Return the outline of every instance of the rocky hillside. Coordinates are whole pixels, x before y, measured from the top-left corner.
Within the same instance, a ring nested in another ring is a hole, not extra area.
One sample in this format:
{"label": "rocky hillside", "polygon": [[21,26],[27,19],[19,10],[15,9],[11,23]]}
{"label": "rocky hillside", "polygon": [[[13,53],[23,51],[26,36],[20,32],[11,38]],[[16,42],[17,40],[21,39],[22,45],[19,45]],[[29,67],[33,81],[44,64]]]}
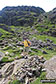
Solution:
{"label": "rocky hillside", "polygon": [[[52,69],[52,65],[53,66],[55,67],[56,63],[56,26],[55,22],[56,24],[56,8],[51,11],[47,13],[41,8],[37,7],[29,6],[19,6],[17,7],[6,7],[1,11],[0,12],[0,84],[21,84],[29,82],[31,84],[42,84],[40,81],[42,79],[48,78],[47,77],[52,79],[52,77],[55,78],[56,80],[56,75],[55,75],[56,73],[53,67]],[[24,37],[26,37],[31,41],[31,45],[29,49],[29,53],[28,54],[23,52],[24,48],[24,45],[22,43]],[[49,62],[52,61],[53,62],[54,61],[55,65],[52,63]],[[50,61],[47,61],[47,60],[51,59],[49,58],[52,58],[51,60]],[[48,67],[48,63],[50,63],[51,64]],[[48,68],[51,67],[52,71]],[[46,72],[43,71],[48,71],[46,76]],[[55,54],[55,57],[53,59],[52,56],[53,57]],[[45,84],[47,83],[42,83]],[[46,67],[46,70],[45,69]],[[52,73],[52,76],[51,75]]]}
{"label": "rocky hillside", "polygon": [[2,23],[8,25],[22,26],[26,26],[24,25],[28,26],[28,25],[32,26],[34,22],[40,14],[45,12],[42,8],[38,7],[30,6],[20,6],[16,7],[6,7],[1,10],[3,11],[0,11],[0,23]]}
{"label": "rocky hillside", "polygon": [[36,20],[34,24],[36,25],[34,25],[35,29],[36,29],[40,32],[42,33],[40,34],[46,34],[44,35],[52,36],[56,37],[56,8],[53,9],[53,10],[47,13],[42,14],[37,18],[37,22]]}
{"label": "rocky hillside", "polygon": [[49,18],[52,24],[56,24],[56,8],[53,9],[53,10],[48,13],[49,14]]}
{"label": "rocky hillside", "polygon": [[39,21],[38,19],[39,22],[49,20],[47,22],[51,21],[49,22],[52,24],[56,24],[56,8],[55,8],[49,12],[43,14],[39,16]]}

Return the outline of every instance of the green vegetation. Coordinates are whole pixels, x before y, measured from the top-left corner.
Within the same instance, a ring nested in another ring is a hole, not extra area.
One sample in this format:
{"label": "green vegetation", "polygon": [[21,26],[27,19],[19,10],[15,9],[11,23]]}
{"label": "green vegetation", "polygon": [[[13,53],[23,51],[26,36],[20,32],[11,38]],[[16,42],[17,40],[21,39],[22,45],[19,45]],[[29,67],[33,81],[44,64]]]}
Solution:
{"label": "green vegetation", "polygon": [[35,49],[31,49],[34,51],[28,54],[32,55],[30,56],[35,55],[42,56],[47,60],[51,58],[51,57],[56,55],[56,51],[54,50],[47,50],[44,48],[41,49],[44,50],[48,53],[47,54],[43,54],[40,50]]}
{"label": "green vegetation", "polygon": [[[35,54],[39,56],[43,56],[47,59],[46,60],[51,58],[52,56],[56,55],[56,48],[54,46],[54,50],[48,50],[46,49],[47,47],[41,49],[44,50],[48,53],[46,54],[44,54],[39,50],[34,49],[36,50],[33,49],[33,52],[30,53],[30,55],[35,55]],[[31,36],[30,39],[33,39],[31,38],[36,37],[37,40],[41,40],[40,39],[44,42],[45,40],[45,43],[47,38],[53,41],[53,43],[55,43],[56,45],[56,38],[54,37],[49,36],[45,35],[37,35],[35,34]]]}
{"label": "green vegetation", "polygon": [[21,84],[18,80],[14,80],[12,83],[11,81],[7,84]]}
{"label": "green vegetation", "polygon": [[41,83],[41,79],[44,79],[42,80],[46,79],[45,75],[46,77],[46,73],[44,72],[42,72],[40,76],[41,77],[39,77],[32,83],[30,84],[56,84],[56,83]]}
{"label": "green vegetation", "polygon": [[[48,32],[50,28],[51,28],[53,32],[54,28],[55,30],[56,24],[52,25],[54,24],[49,23],[51,22],[48,23],[48,21],[46,22],[41,24],[35,23],[36,25],[35,24],[35,29],[36,29],[40,32]],[[52,27],[54,26],[55,26],[53,29]]]}
{"label": "green vegetation", "polygon": [[37,40],[41,40],[40,39],[43,41],[46,41],[47,38],[51,40],[55,43],[56,43],[56,37],[54,37],[46,35],[39,35],[35,34],[31,36],[30,35],[30,39],[34,38],[32,37],[36,37]]}
{"label": "green vegetation", "polygon": [[0,29],[0,33],[4,34],[8,34],[10,33],[6,31],[1,28]]}
{"label": "green vegetation", "polygon": [[[7,38],[8,39],[8,41],[11,44],[13,42],[9,41],[9,37],[12,37],[12,39],[14,40],[13,43],[16,44],[16,40],[20,41],[19,40],[22,41],[22,37],[18,38],[17,34],[18,32],[23,32],[25,30],[27,33],[29,30],[30,32],[34,31],[33,29],[30,28],[30,26],[27,27],[16,26],[16,27],[15,26],[10,26],[11,29],[14,31],[16,30],[15,35],[14,36],[10,33],[2,29],[0,29],[3,34],[2,37],[0,37],[0,41],[3,38],[4,39],[4,38]],[[21,53],[22,53],[22,50],[20,50],[20,47],[14,46],[15,47],[7,46],[2,49],[1,51],[5,53],[7,52],[9,52],[9,55],[4,57],[4,56],[1,62],[11,62],[15,60],[15,57],[17,57],[19,59],[22,58]],[[47,54],[43,54],[40,50],[37,50],[37,49],[34,50],[34,49],[31,49],[33,52],[29,52],[29,54],[31,57],[32,55],[43,56],[47,60],[50,59],[52,56],[56,55],[56,49],[55,48],[53,50],[47,50],[46,47],[42,48],[42,50],[45,50],[47,52]],[[56,38],[55,37],[49,36],[48,35],[37,35],[37,34],[29,35],[29,39],[32,40],[33,37],[35,37],[37,40],[42,40],[43,42],[45,41],[45,43],[47,38],[53,41],[53,43],[55,43],[56,44]],[[39,77],[32,83],[31,84],[37,84],[38,83],[38,84],[41,84],[41,82],[40,82],[41,79],[45,79],[45,75],[47,74],[43,72],[43,73],[41,73],[40,77]],[[47,30],[50,30],[48,29],[46,30],[45,28],[43,28],[41,29],[41,27],[39,27],[37,28],[38,31],[42,32],[42,31],[47,31]],[[13,80],[13,82],[9,82],[9,84],[20,84],[18,80],[15,80],[15,81]],[[14,55],[12,56],[11,53],[14,53]],[[46,84],[46,83],[43,83]],[[3,38],[3,37],[5,37]],[[16,39],[15,38],[16,38]],[[22,46],[23,47],[23,46]],[[48,83],[49,84],[49,83]],[[51,84],[51,83],[50,83]],[[53,84],[53,83],[52,84]],[[55,84],[55,83],[54,84]]]}
{"label": "green vegetation", "polygon": [[8,57],[2,57],[4,58],[0,61],[3,63],[4,62],[11,62],[15,60],[11,58],[10,60]]}
{"label": "green vegetation", "polygon": [[[23,36],[22,33],[23,32],[29,32],[33,34],[31,35],[32,34],[28,35],[28,37],[31,41],[33,37],[34,39],[34,37],[38,40],[43,40],[41,41],[46,42],[46,40],[47,38],[53,41],[54,44],[56,44],[56,37],[49,36],[44,34],[42,35],[41,35],[44,31],[45,33],[48,32],[46,33],[51,32],[51,33],[54,32],[56,29],[56,23],[55,25],[56,19],[55,19],[56,17],[56,16],[55,16],[54,11],[50,11],[50,15],[49,13],[45,13],[44,10],[38,7],[36,7],[32,6],[34,7],[29,7],[21,6],[23,7],[19,7],[17,10],[17,6],[15,9],[9,7],[9,9],[10,11],[7,10],[8,8],[4,8],[4,10],[0,16],[0,23],[2,20],[2,23],[6,23],[5,24],[0,24],[0,32],[2,35],[0,38],[0,40],[4,40],[7,39],[9,45],[10,44],[13,46],[6,45],[0,46],[0,51],[4,53],[8,52],[9,54],[4,57],[2,57],[4,58],[0,61],[4,63],[5,62],[11,62],[15,60],[15,58],[18,58],[19,59],[23,57],[21,56],[22,50],[20,50],[20,47],[16,46],[16,44],[18,41],[22,41]],[[47,54],[43,54],[40,50],[29,48],[34,52],[29,52],[30,57],[31,56],[33,55],[42,56],[47,60],[51,58],[52,56],[56,55],[56,48],[54,47],[53,46],[53,50],[48,50],[47,47],[43,47],[45,48],[40,48],[43,50],[47,52]],[[45,79],[45,77],[46,73],[44,72],[42,73],[41,73],[40,77],[39,77],[32,83],[30,84],[42,84],[40,81],[41,79]],[[13,80],[13,82],[9,82],[9,84],[19,84],[21,83],[17,80]],[[38,33],[37,34],[33,33],[33,31],[34,33],[36,29]],[[7,27],[9,30],[8,32],[6,29]],[[54,15],[54,18],[51,17],[52,15],[53,17],[53,13]],[[52,24],[51,18],[52,18],[53,22]],[[18,33],[22,35],[20,35],[18,37]],[[4,12],[5,14],[5,16],[3,16]],[[43,84],[47,84],[48,83],[43,83]],[[22,46],[21,46],[22,48],[24,47]],[[4,25],[6,24],[7,24],[8,25]],[[30,9],[31,8],[31,11]],[[45,14],[42,14],[43,13]],[[3,18],[4,17],[6,18]],[[9,25],[11,26],[8,26]]]}

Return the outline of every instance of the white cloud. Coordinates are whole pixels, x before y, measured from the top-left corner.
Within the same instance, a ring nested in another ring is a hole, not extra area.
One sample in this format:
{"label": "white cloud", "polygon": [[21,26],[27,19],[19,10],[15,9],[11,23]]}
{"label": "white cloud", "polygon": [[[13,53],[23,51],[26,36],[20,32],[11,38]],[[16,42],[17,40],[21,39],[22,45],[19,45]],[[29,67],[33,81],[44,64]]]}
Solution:
{"label": "white cloud", "polygon": [[26,5],[30,6],[28,5],[32,6],[33,5],[34,6],[38,6],[44,9],[45,11],[49,11],[53,9],[56,5],[56,0],[0,0],[0,11],[3,7],[8,6],[15,6],[22,5]]}

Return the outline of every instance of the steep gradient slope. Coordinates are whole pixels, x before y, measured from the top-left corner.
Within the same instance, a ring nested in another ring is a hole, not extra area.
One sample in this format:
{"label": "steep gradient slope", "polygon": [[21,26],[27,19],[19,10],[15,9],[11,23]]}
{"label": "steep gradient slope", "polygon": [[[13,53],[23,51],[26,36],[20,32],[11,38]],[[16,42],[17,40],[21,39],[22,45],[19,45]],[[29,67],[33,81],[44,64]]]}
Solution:
{"label": "steep gradient slope", "polygon": [[42,8],[38,7],[30,6],[20,6],[16,7],[6,7],[2,9],[4,10],[0,11],[0,23],[3,23],[9,25],[22,26],[26,25],[26,26],[30,25],[28,26],[32,26],[32,25],[36,19],[40,14],[45,12]]}
{"label": "steep gradient slope", "polygon": [[[21,62],[22,56],[22,55],[24,48],[22,43],[23,39],[23,37],[27,37],[31,42],[31,46],[29,52],[30,53],[26,56],[24,55],[26,58],[31,57],[33,56],[38,58],[38,56],[41,60],[41,63],[44,57],[47,60],[54,56],[55,54],[56,56],[56,23],[55,25],[56,17],[56,8],[51,11],[47,13],[44,12],[41,8],[33,7],[24,6],[20,6],[18,7],[5,7],[0,13],[0,69],[4,68],[2,67],[4,66],[8,64],[8,63],[11,64],[11,62],[13,62],[15,63],[15,60],[17,65],[17,60],[16,62],[17,59],[19,63]],[[18,80],[19,80],[19,78],[17,79],[18,74],[17,76],[16,72],[14,76],[13,74],[12,77],[9,77],[13,71],[14,70],[16,70],[13,68],[14,64],[13,63],[10,67],[10,65],[5,67],[5,73],[3,76],[4,71],[1,73],[0,74],[0,80],[3,82],[0,84],[3,84],[4,82],[8,82],[10,83],[6,83],[7,84],[20,84]],[[41,70],[39,70],[40,72],[40,77],[39,75],[38,79],[36,75],[38,74],[38,67],[37,67],[37,71],[34,75],[36,76],[37,80],[30,84],[41,84],[40,80],[46,78],[45,75],[46,75],[45,72],[43,74]],[[17,67],[17,73],[18,71],[19,73],[19,69],[18,66],[19,66],[22,64],[19,64]],[[34,62],[33,62],[32,63],[34,68],[36,66]],[[40,69],[42,69],[42,66],[40,63],[39,66],[41,66],[41,68],[39,68]],[[31,71],[29,74],[31,78]],[[53,17],[55,18],[51,19],[53,15]],[[37,61],[37,65],[38,65],[38,59]],[[26,66],[28,67],[29,65],[24,66],[26,67]],[[14,77],[15,75],[16,77],[15,79]],[[4,80],[4,78],[5,78],[7,79]],[[35,60],[35,57],[34,59],[33,61]],[[25,61],[27,60],[25,59],[24,59]],[[2,81],[3,78],[4,81]],[[10,82],[9,81],[7,80],[10,80]],[[45,84],[47,83],[42,83]],[[49,83],[52,84],[54,83]],[[27,63],[28,64],[28,60]],[[22,75],[18,75],[20,76]],[[8,79],[7,77],[8,75]],[[20,59],[20,62],[19,61]]]}
{"label": "steep gradient slope", "polygon": [[35,21],[35,22],[34,25],[35,23],[34,27],[40,32],[42,33],[40,34],[44,34],[54,36],[56,37],[56,9],[55,7],[52,11],[42,14],[38,17],[37,21]]}

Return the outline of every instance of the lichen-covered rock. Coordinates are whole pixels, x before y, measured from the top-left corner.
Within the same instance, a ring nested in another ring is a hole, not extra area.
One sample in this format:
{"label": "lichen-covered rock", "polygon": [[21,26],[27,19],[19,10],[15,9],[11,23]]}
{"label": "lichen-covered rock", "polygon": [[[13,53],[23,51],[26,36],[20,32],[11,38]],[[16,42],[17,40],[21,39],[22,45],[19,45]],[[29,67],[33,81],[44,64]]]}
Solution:
{"label": "lichen-covered rock", "polygon": [[48,79],[56,79],[56,56],[53,57],[49,60],[44,63],[44,65],[46,69],[47,74],[46,77]]}
{"label": "lichen-covered rock", "polygon": [[[0,73],[1,71],[0,77],[3,79],[0,79],[2,84],[4,81],[4,84],[8,84],[8,80],[9,82],[8,78],[9,76],[10,80],[13,80],[12,76],[14,76],[18,81],[19,79],[19,81],[24,83],[25,81],[26,76],[30,79],[28,80],[32,79],[34,80],[36,77],[40,76],[40,73],[42,69],[43,63],[42,61],[44,60],[43,56],[39,57],[37,55],[35,56],[31,56],[31,57],[28,55],[27,59],[24,58],[16,60],[10,63],[5,63],[7,64],[3,65],[3,68],[2,66]],[[3,76],[4,78],[5,79],[2,78]],[[32,81],[33,80],[31,80],[31,81]],[[29,82],[30,82],[30,81],[29,80]]]}
{"label": "lichen-covered rock", "polygon": [[0,62],[5,55],[3,52],[0,52]]}

